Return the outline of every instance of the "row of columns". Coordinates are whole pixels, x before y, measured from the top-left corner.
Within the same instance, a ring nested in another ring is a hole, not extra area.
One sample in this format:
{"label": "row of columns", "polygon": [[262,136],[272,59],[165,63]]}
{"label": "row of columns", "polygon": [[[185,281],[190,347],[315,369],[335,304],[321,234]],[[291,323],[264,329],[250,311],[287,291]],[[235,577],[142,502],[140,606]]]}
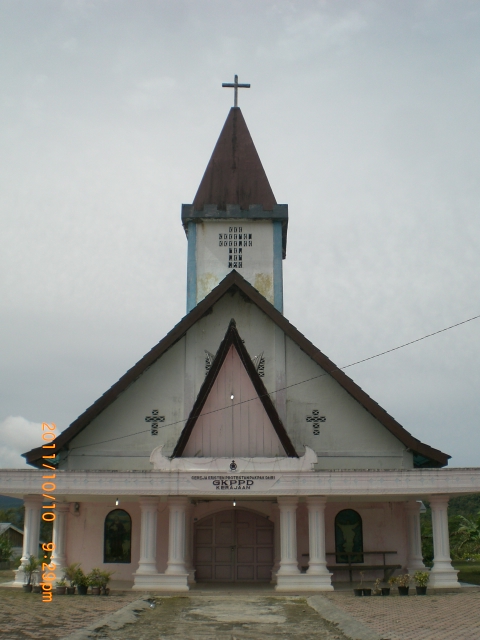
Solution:
{"label": "row of columns", "polygon": [[[141,514],[139,566],[134,576],[134,589],[164,588],[176,591],[188,591],[188,584],[194,582],[194,572],[191,553],[191,505],[188,497],[171,497],[168,502],[169,516],[168,565],[163,575],[158,572],[156,560],[158,497],[144,497],[139,500]],[[297,558],[296,517],[298,498],[293,496],[277,498],[280,518],[279,535],[280,558],[276,572],[276,589],[280,591],[299,590],[332,590],[331,575],[327,568],[325,542],[325,496],[307,496],[306,501],[308,512],[309,538],[309,564],[306,574],[300,574]],[[458,587],[457,574],[451,564],[448,525],[448,496],[431,496],[432,523],[434,550],[434,563],[430,573],[430,585],[434,587]],[[16,584],[23,584],[23,568],[31,555],[37,556],[42,506],[42,496],[26,496],[25,503],[24,542],[21,563],[15,579]],[[425,568],[422,559],[420,527],[420,504],[414,500],[406,504],[407,544],[407,569],[410,574]],[[66,564],[66,523],[70,505],[66,503],[57,503],[53,532],[54,551],[51,558],[56,565],[58,575]]]}
{"label": "row of columns", "polygon": [[306,497],[308,512],[309,534],[309,565],[306,574],[301,574],[298,566],[297,555],[296,523],[297,497],[279,497],[277,500],[280,513],[280,564],[276,576],[276,590],[280,591],[303,590],[333,590],[331,579],[332,574],[327,570],[325,542],[325,515],[326,497],[322,496]]}
{"label": "row of columns", "polygon": [[168,557],[166,572],[162,575],[158,572],[156,562],[158,497],[145,497],[140,499],[141,519],[140,544],[140,557],[139,566],[134,576],[134,590],[157,589],[164,589],[172,591],[185,591],[189,589],[188,584],[194,581],[194,573],[191,555],[191,547],[187,542],[191,536],[191,520],[190,513],[191,505],[189,499],[185,497],[171,497],[168,502],[169,520]]}

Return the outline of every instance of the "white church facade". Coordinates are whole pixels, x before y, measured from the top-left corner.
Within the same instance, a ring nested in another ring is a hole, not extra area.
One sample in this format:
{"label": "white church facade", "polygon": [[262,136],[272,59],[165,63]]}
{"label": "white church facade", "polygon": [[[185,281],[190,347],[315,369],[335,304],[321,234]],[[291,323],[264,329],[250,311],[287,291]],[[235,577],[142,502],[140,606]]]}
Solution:
{"label": "white church facade", "polygon": [[[114,579],[136,590],[187,591],[194,583],[268,582],[280,591],[330,591],[336,582],[354,579],[362,569],[367,580],[423,568],[420,533],[420,501],[431,501],[435,557],[429,584],[440,589],[460,586],[450,558],[447,511],[450,496],[480,492],[480,469],[447,469],[448,455],[417,440],[283,317],[282,262],[286,255],[288,207],[276,201],[240,109],[232,107],[192,204],[182,206],[182,220],[188,242],[187,315],[148,353],[52,442],[54,449],[38,448],[23,455],[35,469],[0,471],[0,493],[25,499],[24,563],[38,544],[40,520],[51,501],[43,496],[55,493],[54,561],[58,568],[79,561],[87,572],[94,567],[114,571]],[[43,490],[44,482],[53,482],[55,491]],[[24,582],[21,567],[15,582]]]}

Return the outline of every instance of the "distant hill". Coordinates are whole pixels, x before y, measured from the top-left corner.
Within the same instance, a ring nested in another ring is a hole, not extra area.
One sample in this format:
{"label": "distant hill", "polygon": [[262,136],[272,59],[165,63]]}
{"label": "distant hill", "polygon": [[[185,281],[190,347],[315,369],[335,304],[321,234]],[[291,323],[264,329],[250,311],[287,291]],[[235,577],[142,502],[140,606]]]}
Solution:
{"label": "distant hill", "polygon": [[448,514],[450,516],[462,515],[468,518],[471,518],[477,515],[480,511],[480,494],[479,493],[471,495],[456,497],[451,499],[449,503]]}
{"label": "distant hill", "polygon": [[0,495],[0,509],[7,509],[12,508],[19,507],[23,505],[23,500],[20,499],[3,496]]}

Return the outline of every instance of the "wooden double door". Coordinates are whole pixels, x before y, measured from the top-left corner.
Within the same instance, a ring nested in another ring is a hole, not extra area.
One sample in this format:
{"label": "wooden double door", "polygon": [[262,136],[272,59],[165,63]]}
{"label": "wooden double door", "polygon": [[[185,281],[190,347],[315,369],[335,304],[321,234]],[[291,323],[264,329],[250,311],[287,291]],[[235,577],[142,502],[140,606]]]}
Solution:
{"label": "wooden double door", "polygon": [[274,525],[266,518],[251,512],[238,509],[232,509],[208,516],[194,523],[194,555],[195,577],[197,582],[270,582],[274,560]]}

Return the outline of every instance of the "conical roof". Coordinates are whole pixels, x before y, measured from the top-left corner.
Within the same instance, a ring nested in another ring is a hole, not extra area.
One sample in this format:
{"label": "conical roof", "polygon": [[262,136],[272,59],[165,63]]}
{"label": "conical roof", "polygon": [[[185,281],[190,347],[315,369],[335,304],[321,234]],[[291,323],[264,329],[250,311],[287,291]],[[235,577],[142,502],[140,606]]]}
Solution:
{"label": "conical roof", "polygon": [[217,209],[226,210],[227,205],[239,205],[241,209],[248,210],[250,205],[262,205],[265,210],[272,210],[276,204],[276,200],[241,111],[239,107],[232,107],[226,120],[195,197],[193,207],[195,211],[201,211],[205,205],[216,205]]}

